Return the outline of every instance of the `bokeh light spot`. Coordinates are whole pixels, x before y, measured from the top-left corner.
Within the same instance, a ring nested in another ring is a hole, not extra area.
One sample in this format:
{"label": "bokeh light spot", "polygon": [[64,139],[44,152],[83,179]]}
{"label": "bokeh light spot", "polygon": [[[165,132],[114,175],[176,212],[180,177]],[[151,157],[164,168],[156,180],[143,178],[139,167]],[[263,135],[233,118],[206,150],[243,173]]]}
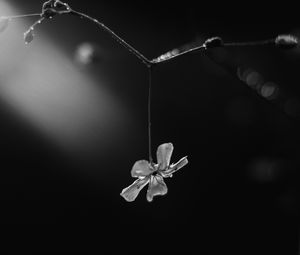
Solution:
{"label": "bokeh light spot", "polygon": [[299,117],[300,115],[300,103],[299,99],[295,98],[291,98],[287,100],[284,106],[284,109],[287,114],[294,117]]}
{"label": "bokeh light spot", "polygon": [[100,59],[100,55],[99,48],[95,45],[89,42],[84,42],[78,46],[75,52],[74,58],[76,63],[83,65],[88,65],[93,63]]}
{"label": "bokeh light spot", "polygon": [[267,99],[271,100],[276,98],[278,94],[279,90],[278,87],[278,85],[272,82],[268,82],[266,83],[262,86],[260,91],[261,95],[262,96]]}
{"label": "bokeh light spot", "polygon": [[282,163],[279,159],[267,158],[256,158],[249,164],[248,169],[248,174],[250,178],[251,179],[258,182],[262,182],[263,183],[276,181],[279,177],[281,173],[282,167]]}

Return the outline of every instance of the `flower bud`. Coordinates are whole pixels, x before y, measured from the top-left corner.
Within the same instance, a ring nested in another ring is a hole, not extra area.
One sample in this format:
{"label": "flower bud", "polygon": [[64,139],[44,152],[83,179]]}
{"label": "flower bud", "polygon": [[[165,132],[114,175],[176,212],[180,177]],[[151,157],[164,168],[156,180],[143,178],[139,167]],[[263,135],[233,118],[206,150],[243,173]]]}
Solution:
{"label": "flower bud", "polygon": [[29,44],[34,38],[34,36],[33,29],[31,28],[24,33],[24,38],[25,44]]}
{"label": "flower bud", "polygon": [[292,35],[280,35],[276,37],[275,41],[275,45],[280,48],[285,49],[291,49],[297,46],[298,44],[298,38]]}
{"label": "flower bud", "polygon": [[225,44],[224,43],[222,39],[223,38],[217,37],[212,37],[214,38],[210,38],[205,41],[204,45],[206,48],[206,49],[210,48],[221,47]]}

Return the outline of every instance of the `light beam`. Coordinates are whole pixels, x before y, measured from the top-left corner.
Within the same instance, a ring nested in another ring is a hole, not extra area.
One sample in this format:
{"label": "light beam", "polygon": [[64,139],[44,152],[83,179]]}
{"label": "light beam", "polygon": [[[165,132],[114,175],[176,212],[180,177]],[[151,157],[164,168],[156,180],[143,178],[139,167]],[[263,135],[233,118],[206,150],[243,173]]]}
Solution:
{"label": "light beam", "polygon": [[[67,151],[72,152],[77,151],[89,153],[96,147],[96,142],[104,146],[117,140],[116,136],[117,128],[123,127],[129,117],[126,109],[107,88],[107,81],[94,80],[83,73],[75,66],[72,59],[39,30],[39,38],[29,45],[25,45],[22,38],[24,32],[30,23],[23,20],[11,22],[6,32],[0,34],[0,100],[6,103],[16,116],[22,117],[24,121],[43,133],[47,137]],[[4,2],[0,3],[1,14],[8,15],[19,12],[11,8]]]}

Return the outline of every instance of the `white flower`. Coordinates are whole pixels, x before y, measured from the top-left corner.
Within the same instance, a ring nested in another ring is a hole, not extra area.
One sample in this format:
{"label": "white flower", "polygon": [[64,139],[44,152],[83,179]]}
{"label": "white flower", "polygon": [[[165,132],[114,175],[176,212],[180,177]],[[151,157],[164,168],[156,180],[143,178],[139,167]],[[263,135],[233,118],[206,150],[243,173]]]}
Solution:
{"label": "white flower", "polygon": [[184,157],[174,164],[170,165],[170,161],[172,153],[174,148],[172,143],[164,143],[159,146],[157,150],[157,164],[151,164],[146,160],[140,160],[136,162],[132,168],[131,172],[131,176],[139,178],[132,184],[123,190],[120,195],[127,201],[131,202],[135,200],[141,190],[149,183],[149,186],[147,192],[147,199],[150,203],[152,201],[154,196],[161,195],[165,195],[168,190],[163,178],[172,177],[172,174],[184,166],[188,163],[187,157]]}

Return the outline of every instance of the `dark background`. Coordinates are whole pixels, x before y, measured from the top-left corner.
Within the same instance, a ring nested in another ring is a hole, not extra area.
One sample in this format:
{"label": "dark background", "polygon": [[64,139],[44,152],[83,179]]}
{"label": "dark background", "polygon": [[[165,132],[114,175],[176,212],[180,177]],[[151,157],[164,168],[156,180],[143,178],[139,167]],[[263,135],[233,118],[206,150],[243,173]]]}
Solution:
{"label": "dark background", "polygon": [[[127,52],[104,32],[98,30],[95,26],[77,18],[64,16],[44,25],[44,30],[64,47],[71,58],[77,44],[83,41],[91,41],[108,50],[113,59],[102,58],[87,70],[96,80],[100,67],[111,79],[111,88],[125,103],[139,126],[135,128],[137,133],[117,127],[115,133],[120,132],[125,137],[119,142],[113,141],[108,150],[96,152],[90,157],[69,157],[48,142],[33,129],[23,123],[4,106],[0,111],[1,137],[0,158],[2,163],[0,181],[1,224],[21,226],[22,231],[17,230],[7,236],[8,240],[29,250],[80,251],[96,250],[98,254],[108,249],[112,252],[119,249],[124,253],[132,251],[157,253],[182,251],[200,254],[298,254],[299,192],[299,110],[296,106],[292,117],[282,110],[282,102],[264,100],[237,78],[236,72],[227,73],[223,67],[234,67],[235,61],[259,71],[265,78],[276,83],[287,99],[291,97],[298,99],[300,95],[298,69],[300,54],[299,49],[288,51],[262,47],[229,49],[220,66],[205,54],[199,53],[190,55],[160,66],[154,70],[153,82],[153,154],[159,144],[171,141],[175,147],[172,162],[188,154],[190,163],[172,178],[165,180],[170,192],[164,197],[157,197],[151,204],[146,201],[144,189],[134,203],[127,203],[119,195],[122,189],[134,181],[130,176],[130,169],[136,160],[147,158],[147,70],[136,58]],[[300,24],[294,5],[263,6],[255,2],[223,3],[211,3],[186,1],[181,3],[156,1],[121,3],[110,1],[69,1],[72,7],[102,21],[148,57],[153,58],[171,49],[195,40],[202,40],[217,35],[229,42],[268,39],[284,33],[300,32]],[[41,1],[14,1],[26,14],[40,10]]]}

